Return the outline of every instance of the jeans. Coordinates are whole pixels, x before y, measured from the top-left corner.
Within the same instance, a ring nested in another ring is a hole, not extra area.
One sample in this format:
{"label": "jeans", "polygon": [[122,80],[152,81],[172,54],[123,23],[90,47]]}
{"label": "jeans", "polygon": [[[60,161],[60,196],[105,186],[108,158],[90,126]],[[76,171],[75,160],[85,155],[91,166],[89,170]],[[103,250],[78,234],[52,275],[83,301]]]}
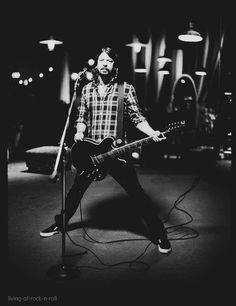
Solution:
{"label": "jeans", "polygon": [[[139,182],[136,172],[132,164],[123,162],[115,158],[111,163],[109,171],[110,175],[121,185],[131,198],[132,208],[137,210],[136,212],[143,218],[147,226],[148,231],[150,234],[150,238],[154,241],[165,234],[164,226],[162,222],[159,218],[155,210],[155,206],[149,197],[147,196]],[[85,192],[91,183],[93,179],[87,177],[84,173],[80,174],[77,173],[73,184],[68,193],[66,197],[65,214],[66,225],[70,219],[75,213]]]}

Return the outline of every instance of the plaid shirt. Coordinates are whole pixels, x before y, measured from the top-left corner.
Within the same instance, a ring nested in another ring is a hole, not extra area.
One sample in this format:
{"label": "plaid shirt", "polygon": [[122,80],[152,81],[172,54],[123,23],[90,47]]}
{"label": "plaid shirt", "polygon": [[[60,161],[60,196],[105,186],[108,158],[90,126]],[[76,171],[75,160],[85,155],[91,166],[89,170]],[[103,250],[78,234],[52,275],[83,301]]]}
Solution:
{"label": "plaid shirt", "polygon": [[[94,140],[99,142],[108,136],[112,136],[116,137],[117,133],[117,124],[118,102],[118,83],[112,83],[107,86],[105,93],[101,96],[98,90],[98,86],[95,82],[91,82],[83,87],[82,92],[81,100],[80,104],[78,108],[78,117],[75,123],[84,123],[87,127],[86,136]],[[143,121],[146,121],[146,118],[141,114],[135,90],[133,85],[124,82],[124,101],[125,105],[124,109],[125,117],[129,116],[134,126]]]}

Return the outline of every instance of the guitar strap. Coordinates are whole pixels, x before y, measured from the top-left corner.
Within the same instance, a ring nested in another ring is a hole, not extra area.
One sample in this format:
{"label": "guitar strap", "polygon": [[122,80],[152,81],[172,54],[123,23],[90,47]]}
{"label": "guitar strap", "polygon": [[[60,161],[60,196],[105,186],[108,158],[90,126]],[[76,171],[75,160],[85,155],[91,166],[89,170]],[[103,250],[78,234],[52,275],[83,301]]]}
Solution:
{"label": "guitar strap", "polygon": [[124,106],[124,85],[123,83],[119,83],[118,86],[118,112],[117,129],[117,144],[121,144],[123,141],[123,126],[124,110],[123,112]]}

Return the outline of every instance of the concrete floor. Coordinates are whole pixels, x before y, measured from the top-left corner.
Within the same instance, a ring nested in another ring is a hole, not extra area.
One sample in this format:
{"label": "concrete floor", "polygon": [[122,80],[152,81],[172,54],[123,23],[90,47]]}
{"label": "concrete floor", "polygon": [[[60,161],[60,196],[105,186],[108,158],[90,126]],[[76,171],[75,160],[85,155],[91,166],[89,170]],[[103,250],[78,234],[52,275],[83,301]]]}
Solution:
{"label": "concrete floor", "polygon": [[[156,298],[155,304],[161,301],[167,305],[177,302],[188,305],[197,304],[206,305],[201,302],[207,298],[225,303],[231,292],[232,281],[230,278],[232,266],[231,255],[231,189],[231,169],[229,161],[218,161],[215,167],[208,169],[195,168],[191,170],[171,165],[165,168],[138,166],[136,168],[142,186],[156,204],[156,208],[163,221],[170,215],[165,223],[173,251],[168,255],[160,254],[155,246],[143,234],[142,223],[132,214],[129,204],[131,200],[119,185],[109,175],[101,182],[93,182],[82,200],[81,207],[72,218],[70,228],[66,236],[64,246],[61,233],[49,238],[40,238],[39,231],[52,224],[54,215],[61,210],[62,192],[61,183],[50,183],[47,174],[33,173],[29,172],[24,161],[16,161],[8,163],[8,276],[7,289],[8,301],[46,302],[70,305],[86,301],[87,305],[94,300],[112,305],[119,304],[136,305],[136,301],[146,305],[151,305],[151,298]],[[65,245],[65,264],[80,273],[73,279],[55,279],[50,276],[50,269],[63,263],[62,251]],[[67,190],[73,181],[74,171],[67,171],[66,176]]]}

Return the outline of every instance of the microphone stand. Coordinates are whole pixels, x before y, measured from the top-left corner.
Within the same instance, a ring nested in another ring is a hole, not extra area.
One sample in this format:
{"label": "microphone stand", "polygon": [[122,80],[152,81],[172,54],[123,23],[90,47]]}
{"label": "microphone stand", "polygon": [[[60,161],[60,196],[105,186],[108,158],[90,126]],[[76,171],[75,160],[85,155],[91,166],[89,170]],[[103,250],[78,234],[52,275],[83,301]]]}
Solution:
{"label": "microphone stand", "polygon": [[[69,124],[71,111],[76,97],[76,90],[79,79],[79,76],[75,83],[74,87],[74,91],[71,103],[68,112],[67,118],[61,139],[57,156],[52,174],[49,177],[49,181],[53,183],[59,181],[59,176],[58,167],[62,156],[62,210],[61,208],[62,217],[62,263],[58,265],[51,267],[48,271],[48,276],[54,279],[72,279],[77,277],[81,273],[78,269],[67,265],[65,259],[65,235],[66,231],[65,227],[66,227],[65,218],[65,214],[66,182],[66,158],[67,148],[65,142],[65,138],[66,134]],[[84,252],[80,254],[84,254],[88,252]]]}

